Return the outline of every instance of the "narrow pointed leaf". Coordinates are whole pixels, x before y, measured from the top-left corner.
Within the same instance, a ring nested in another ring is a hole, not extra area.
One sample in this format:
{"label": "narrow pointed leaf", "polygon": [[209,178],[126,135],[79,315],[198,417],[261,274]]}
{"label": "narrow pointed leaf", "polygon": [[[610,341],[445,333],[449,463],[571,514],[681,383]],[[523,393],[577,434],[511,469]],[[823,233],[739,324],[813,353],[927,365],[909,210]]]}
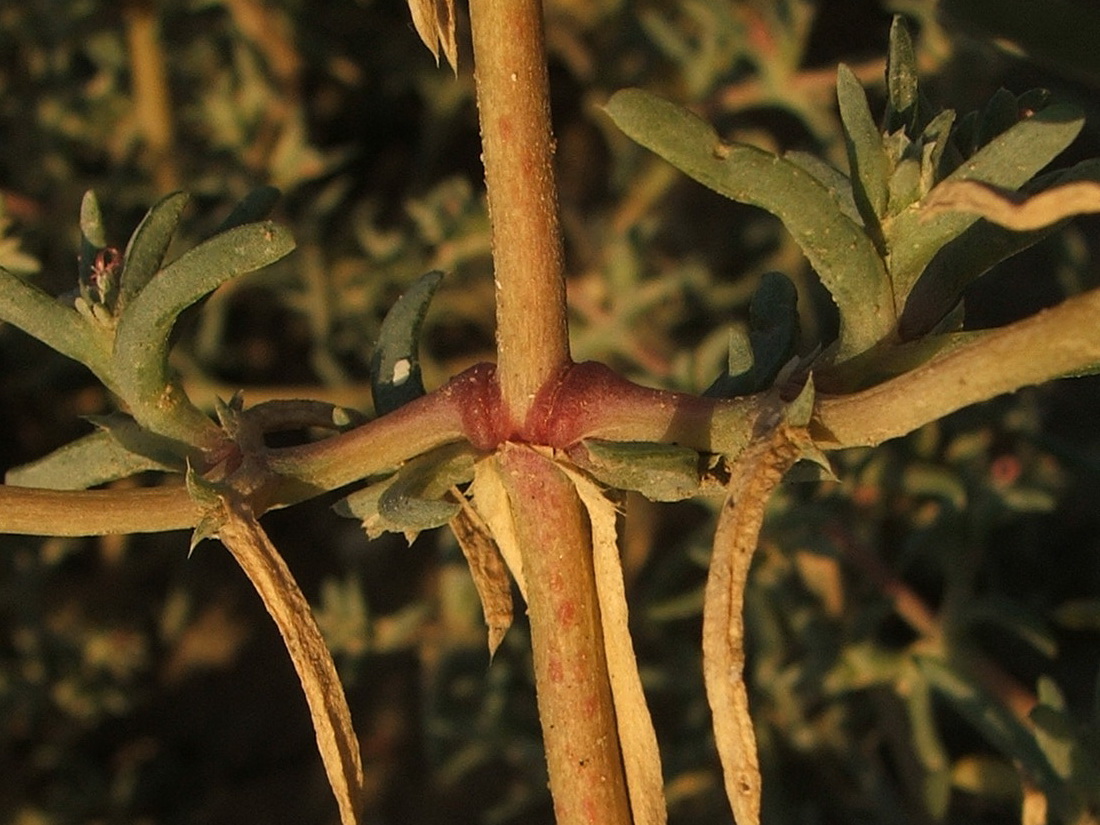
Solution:
{"label": "narrow pointed leaf", "polygon": [[675,445],[643,442],[620,442],[589,439],[582,442],[581,447],[573,456],[584,469],[612,489],[636,491],[654,501],[676,501],[695,496],[700,490],[700,456],[695,450]]}
{"label": "narrow pointed leaf", "polygon": [[704,394],[711,397],[728,398],[753,394],[770,388],[783,367],[795,355],[799,339],[799,319],[797,307],[797,289],[789,279],[780,273],[769,272],[764,275],[750,303],[750,324],[749,339],[753,361],[749,369],[737,374],[727,373],[718,377]]}
{"label": "narrow pointed leaf", "polygon": [[79,273],[81,283],[87,283],[90,278],[93,263],[97,252],[107,246],[106,234],[103,226],[100,206],[94,191],[89,190],[84,194],[81,204],[79,221],[81,232],[81,246],[79,260]]}
{"label": "narrow pointed leaf", "polygon": [[[1080,131],[1083,121],[1075,107],[1054,104],[1018,123],[982,148],[942,182],[977,180],[1008,189],[1017,189],[1043,168],[1071,143]],[[943,213],[929,217],[920,204],[915,204],[884,225],[890,256],[890,272],[898,302],[904,301],[928,263],[943,246],[960,235],[978,220],[978,216],[959,212]],[[937,186],[925,198],[935,200]]]}
{"label": "narrow pointed leaf", "polygon": [[20,486],[62,490],[85,489],[147,471],[180,471],[181,460],[171,450],[166,440],[140,429],[131,421],[118,421],[105,428],[65,445],[37,461],[8,470],[4,483]]}
{"label": "narrow pointed leaf", "polygon": [[999,701],[959,669],[951,664],[929,657],[921,657],[917,660],[921,671],[932,687],[943,697],[1006,758],[1020,763],[1025,771],[1045,790],[1062,788],[1061,781],[1029,731],[1005,709]]}
{"label": "narrow pointed leaf", "polygon": [[172,383],[167,371],[167,358],[170,333],[178,315],[185,309],[230,279],[261,268],[283,257],[293,249],[294,243],[288,230],[268,222],[238,227],[204,242],[163,268],[122,311],[117,328],[113,359],[117,388],[138,421],[154,431],[192,444],[210,438],[214,425],[186,399],[181,390]]}
{"label": "narrow pointed leaf", "polygon": [[0,320],[10,323],[64,355],[86,365],[102,380],[109,383],[108,360],[108,341],[86,318],[37,287],[5,269],[0,268]]}
{"label": "narrow pointed leaf", "polygon": [[189,199],[187,193],[175,192],[162,199],[149,210],[132,235],[125,251],[120,286],[120,303],[123,307],[150,281],[160,268]]}
{"label": "narrow pointed leaf", "polygon": [[488,629],[488,646],[491,660],[513,621],[513,608],[511,582],[506,563],[488,527],[477,512],[465,499],[461,498],[461,510],[450,520],[450,526],[468,564],[474,584],[482,606],[483,615]]}
{"label": "narrow pointed leaf", "polygon": [[400,297],[387,314],[381,326],[379,336],[371,362],[371,386],[376,415],[384,415],[425,394],[419,360],[419,340],[421,327],[430,302],[443,277],[443,272],[433,271],[424,275]]}
{"label": "narrow pointed leaf", "polygon": [[879,231],[879,219],[884,215],[887,203],[887,178],[886,157],[883,149],[881,132],[873,120],[864,89],[851,70],[845,64],[839,64],[837,76],[837,93],[840,113],[843,125],[853,191],[857,205],[866,227]]}
{"label": "narrow pointed leaf", "polygon": [[441,51],[457,75],[457,50],[455,5],[454,0],[408,0],[410,10],[415,28],[421,39],[435,58],[438,66]]}
{"label": "narrow pointed leaf", "polygon": [[605,109],[622,131],[696,180],[732,199],[764,208],[782,220],[833,297],[840,312],[839,361],[868,349],[887,335],[894,325],[894,301],[882,260],[863,229],[843,214],[827,187],[797,165],[755,147],[722,143],[709,125],[690,111],[636,88],[615,93]]}
{"label": "narrow pointed leaf", "polygon": [[444,446],[407,462],[390,478],[347,496],[337,511],[360,519],[372,537],[384,532],[400,532],[410,535],[444,525],[457,516],[461,508],[451,495],[453,486],[470,481],[474,477],[475,452],[463,443]]}
{"label": "narrow pointed leaf", "polygon": [[887,63],[887,100],[886,131],[891,133],[901,129],[911,132],[917,123],[919,98],[918,71],[915,51],[907,24],[901,16],[894,16],[890,30]]}
{"label": "narrow pointed leaf", "polygon": [[[1005,228],[988,221],[978,221],[936,253],[911,291],[899,322],[899,335],[904,340],[915,340],[929,331],[957,305],[967,287],[997,264],[1033,245],[1061,227],[1066,216],[1051,224],[1027,231]],[[1037,198],[1042,209],[1047,210],[1054,201],[1045,197],[1046,193],[1060,189],[1064,186],[1084,186],[1085,191],[1100,191],[1100,161],[1084,161],[1076,166],[1038,178],[1027,187],[1028,191],[1039,191],[1029,199],[1014,193],[1012,200],[1018,199],[1025,210],[1032,199]],[[1052,216],[1048,211],[1043,220]]]}

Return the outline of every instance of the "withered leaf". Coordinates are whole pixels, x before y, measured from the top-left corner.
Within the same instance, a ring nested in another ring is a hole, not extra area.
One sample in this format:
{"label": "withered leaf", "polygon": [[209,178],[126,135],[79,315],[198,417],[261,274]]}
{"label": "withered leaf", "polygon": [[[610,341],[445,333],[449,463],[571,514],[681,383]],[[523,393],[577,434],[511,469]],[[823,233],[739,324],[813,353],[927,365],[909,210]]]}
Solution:
{"label": "withered leaf", "polygon": [[248,577],[277,626],[300,680],[309,708],[319,749],[329,782],[337,801],[342,825],[356,825],[364,796],[364,778],[358,740],[352,727],[350,710],[333,660],[307,602],[288,568],[247,504],[235,498],[225,497],[223,501],[224,519],[218,529],[219,537]]}
{"label": "withered leaf", "polygon": [[572,465],[559,462],[558,467],[570,478],[588,514],[592,532],[593,558],[604,645],[634,825],[662,825],[668,820],[660,756],[656,736],[644,694],[628,624],[628,609],[616,533],[616,506],[593,480]]}
{"label": "withered leaf", "polygon": [[453,496],[463,504],[449,524],[466,559],[479,597],[488,631],[488,640],[490,659],[494,655],[512,622],[513,610],[510,579],[505,561],[489,529],[476,511],[456,489]]}
{"label": "withered leaf", "polygon": [[766,504],[773,490],[805,450],[803,432],[782,422],[767,436],[745,450],[733,465],[728,497],[719,516],[704,598],[702,650],[705,687],[712,712],[716,742],[727,792],[737,825],[760,825],[761,779],[754,733],[743,672],[745,658],[743,610],[745,586],[763,522]]}
{"label": "withered leaf", "polygon": [[452,69],[457,75],[457,50],[455,4],[454,0],[408,0],[413,22],[417,32],[435,58],[438,66],[441,49]]}
{"label": "withered leaf", "polygon": [[1030,196],[974,180],[947,180],[935,187],[922,204],[922,211],[929,216],[944,212],[953,211],[977,214],[996,224],[1011,230],[1023,232],[1042,229],[1071,216],[1100,212],[1100,182],[1083,180],[1055,186]]}

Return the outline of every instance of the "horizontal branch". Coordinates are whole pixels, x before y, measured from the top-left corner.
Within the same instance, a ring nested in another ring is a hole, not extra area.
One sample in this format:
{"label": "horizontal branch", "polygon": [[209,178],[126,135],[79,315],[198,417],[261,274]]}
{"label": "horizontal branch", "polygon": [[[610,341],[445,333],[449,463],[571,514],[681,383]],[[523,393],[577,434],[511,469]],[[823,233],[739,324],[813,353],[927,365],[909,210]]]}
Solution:
{"label": "horizontal branch", "polygon": [[1061,304],[1003,328],[992,330],[970,343],[955,348],[902,375],[858,393],[835,397],[819,396],[811,432],[818,445],[825,449],[875,445],[905,434],[973,403],[1084,370],[1100,362],[1100,288],[1069,298]]}
{"label": "horizontal branch", "polygon": [[0,485],[0,534],[59,536],[78,536],[156,532],[192,528],[201,519],[201,511],[182,484],[154,488],[63,491]]}

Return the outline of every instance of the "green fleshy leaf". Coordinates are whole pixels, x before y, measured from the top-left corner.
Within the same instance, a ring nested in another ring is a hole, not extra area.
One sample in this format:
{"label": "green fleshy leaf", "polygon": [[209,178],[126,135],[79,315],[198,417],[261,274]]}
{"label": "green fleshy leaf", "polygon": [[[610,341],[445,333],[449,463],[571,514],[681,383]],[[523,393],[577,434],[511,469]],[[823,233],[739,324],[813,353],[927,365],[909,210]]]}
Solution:
{"label": "green fleshy leaf", "polygon": [[113,358],[116,390],[128,404],[135,418],[150,430],[192,444],[209,437],[214,424],[192,404],[168,376],[167,359],[170,333],[178,315],[185,309],[228,280],[263,267],[283,257],[293,249],[294,243],[288,230],[269,222],[240,226],[207,240],[163,268],[123,310],[118,321]]}
{"label": "green fleshy leaf", "polygon": [[693,450],[675,445],[643,442],[615,442],[596,439],[585,439],[581,444],[583,451],[573,457],[581,467],[603,484],[613,489],[637,491],[652,501],[678,501],[698,494],[701,480],[699,454]]}
{"label": "green fleshy leaf", "polygon": [[[947,151],[951,144],[951,132],[956,116],[955,110],[946,109],[942,111],[932,118],[922,132],[920,139],[922,145],[921,178],[921,193],[926,193],[941,179],[958,165],[953,156],[949,156]],[[949,158],[951,157],[951,168],[947,169]]]}
{"label": "green fleshy leaf", "polygon": [[81,232],[81,246],[79,258],[79,277],[82,285],[89,282],[94,260],[98,251],[107,246],[106,234],[103,226],[101,209],[94,191],[88,190],[84,195],[81,202],[79,223]]}
{"label": "green fleshy leaf", "polygon": [[916,55],[911,36],[907,25],[901,16],[894,16],[891,25],[887,61],[887,98],[886,131],[892,133],[901,128],[911,135],[916,129],[919,101],[919,82]]}
{"label": "green fleshy leaf", "polygon": [[1074,730],[1075,726],[1067,714],[1065,698],[1058,686],[1049,676],[1043,675],[1038,679],[1038,704],[1031,710],[1030,717],[1036,726],[1036,738],[1051,764],[1062,779],[1068,780],[1073,772]]}
{"label": "green fleshy leaf", "polygon": [[181,219],[182,213],[189,201],[189,196],[182,192],[175,192],[165,197],[151,207],[131,236],[124,255],[120,287],[120,305],[125,306],[159,271],[170,243]]}
{"label": "green fleshy leaf", "polygon": [[85,489],[147,471],[179,472],[183,465],[177,444],[142,430],[127,416],[112,416],[94,420],[100,430],[61,447],[43,458],[7,471],[5,483],[18,486],[63,490]]}
{"label": "green fleshy leaf", "polygon": [[[944,180],[977,180],[1013,190],[1019,188],[1070,144],[1080,131],[1084,121],[1075,107],[1055,104],[1016,124],[981,149]],[[915,204],[883,224],[890,255],[890,273],[897,301],[904,301],[923,271],[939,250],[959,236],[978,220],[977,216],[959,212],[947,212],[932,216],[926,214]]]}
{"label": "green fleshy leaf", "polygon": [[728,371],[716,380],[703,394],[710,397],[727,398],[752,394],[770,388],[782,368],[795,354],[799,337],[799,318],[797,308],[797,291],[793,283],[783,274],[768,271],[764,276],[750,303],[750,327],[748,338],[751,355],[751,366],[738,374],[731,374],[745,360],[743,351],[731,347]]}
{"label": "green fleshy leaf", "polygon": [[864,89],[848,66],[839,64],[837,76],[837,93],[849,163],[851,183],[856,204],[863,219],[864,226],[879,234],[879,219],[885,214],[887,203],[887,168],[881,134],[873,119]]}
{"label": "green fleshy leaf", "polygon": [[454,486],[472,481],[477,453],[464,442],[443,446],[408,462],[391,476],[349,495],[335,505],[335,511],[341,515],[359,519],[370,537],[374,538],[384,532],[403,532],[410,541],[422,530],[443,526],[459,512],[460,504],[447,498]]}
{"label": "green fleshy leaf", "polygon": [[[1014,232],[984,220],[979,220],[935,253],[911,291],[898,324],[899,334],[904,341],[914,340],[926,334],[959,303],[968,286],[999,263],[1026,249],[1063,227],[1067,221],[1061,221],[1044,228],[1027,232]],[[1100,181],[1100,160],[1091,159],[1067,169],[1041,176],[1021,189],[1030,193],[1038,192],[1053,186],[1079,181]]]}
{"label": "green fleshy leaf", "polygon": [[422,380],[419,359],[419,337],[422,324],[432,297],[443,277],[443,272],[433,271],[424,275],[406,292],[400,297],[387,314],[380,329],[379,337],[371,362],[371,385],[376,415],[384,415],[423,395],[425,391]]}
{"label": "green fleshy leaf", "polygon": [[698,181],[731,199],[763,208],[780,218],[809,260],[837,304],[840,314],[840,339],[837,357],[838,362],[864,351],[888,335],[894,326],[894,300],[884,266],[872,242],[859,225],[845,216],[826,187],[799,166],[755,147],[721,142],[712,128],[692,112],[639,89],[616,92],[605,108],[620,130]]}
{"label": "green fleshy leaf", "polygon": [[828,189],[830,195],[843,215],[855,223],[861,223],[863,218],[856,204],[852,184],[848,176],[819,156],[799,150],[791,150],[784,154],[784,159],[805,171]]}
{"label": "green fleshy leaf", "polygon": [[0,319],[21,329],[62,354],[88,366],[100,379],[109,384],[109,339],[105,330],[91,323],[71,306],[66,306],[42,290],[4,269],[0,269]]}

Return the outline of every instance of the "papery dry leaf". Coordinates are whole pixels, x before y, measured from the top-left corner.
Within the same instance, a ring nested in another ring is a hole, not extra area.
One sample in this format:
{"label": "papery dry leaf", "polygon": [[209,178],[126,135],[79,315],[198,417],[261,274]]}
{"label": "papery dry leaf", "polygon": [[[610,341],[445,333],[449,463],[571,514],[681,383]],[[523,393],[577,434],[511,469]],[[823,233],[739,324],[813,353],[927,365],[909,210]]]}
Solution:
{"label": "papery dry leaf", "polygon": [[440,48],[453,70],[457,75],[457,52],[455,4],[454,0],[408,0],[413,22],[417,32],[435,58],[438,66],[440,54]]}
{"label": "papery dry leaf", "polygon": [[491,660],[513,621],[513,608],[510,579],[505,561],[486,524],[461,493],[456,491],[455,499],[461,502],[462,508],[449,524],[466,559],[479,597],[488,631],[488,644]]}
{"label": "papery dry leaf", "polygon": [[977,214],[996,224],[1014,231],[1031,231],[1044,228],[1071,216],[1100,212],[1100,181],[1078,181],[1053,187],[1030,196],[974,180],[949,180],[941,183],[932,190],[921,205],[922,213],[930,217],[941,212],[956,211]]}
{"label": "papery dry leaf", "polygon": [[495,458],[491,457],[476,463],[474,479],[468,489],[473,505],[483,522],[487,525],[494,540],[525,601],[527,600],[527,590],[513,515],[506,490]]}
{"label": "papery dry leaf", "polygon": [[288,568],[247,504],[237,499],[223,498],[224,520],[218,530],[218,536],[245,572],[278,627],[300,680],[309,708],[321,757],[338,805],[342,825],[356,825],[364,796],[364,779],[358,740],[352,726],[350,712],[334,662],[306,600]]}
{"label": "papery dry leaf", "polygon": [[743,672],[745,658],[743,608],[745,587],[769,496],[803,452],[804,432],[781,423],[768,438],[762,439],[742,452],[733,466],[728,496],[719,516],[704,599],[702,648],[705,687],[712,712],[716,744],[723,770],[725,786],[737,825],[760,825],[761,780],[755,739]]}
{"label": "papery dry leaf", "polygon": [[662,825],[668,820],[659,748],[643,690],[628,624],[628,609],[616,533],[616,507],[595,482],[571,465],[559,463],[558,467],[571,479],[588,514],[592,532],[595,575],[605,651],[634,825]]}

